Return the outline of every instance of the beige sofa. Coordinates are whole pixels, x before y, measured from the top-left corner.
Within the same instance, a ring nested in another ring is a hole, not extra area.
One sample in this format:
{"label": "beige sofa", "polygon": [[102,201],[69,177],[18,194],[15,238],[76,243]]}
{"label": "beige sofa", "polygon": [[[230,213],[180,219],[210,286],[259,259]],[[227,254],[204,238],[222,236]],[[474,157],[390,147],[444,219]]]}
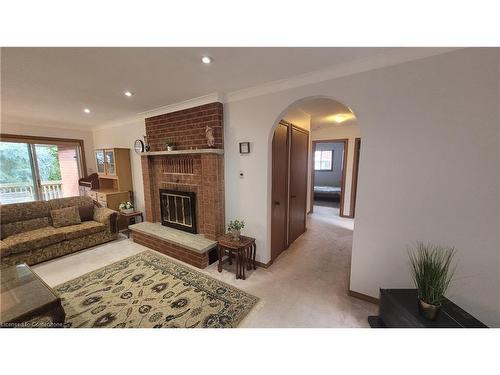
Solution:
{"label": "beige sofa", "polygon": [[[90,197],[78,197],[61,198],[45,201],[0,205],[0,251],[2,268],[21,263],[31,265],[39,263],[99,244],[113,240],[117,238],[117,212],[110,209],[95,207],[93,201]],[[73,225],[65,226],[56,228],[52,226],[51,210],[55,210],[73,206],[86,208],[86,221]]]}

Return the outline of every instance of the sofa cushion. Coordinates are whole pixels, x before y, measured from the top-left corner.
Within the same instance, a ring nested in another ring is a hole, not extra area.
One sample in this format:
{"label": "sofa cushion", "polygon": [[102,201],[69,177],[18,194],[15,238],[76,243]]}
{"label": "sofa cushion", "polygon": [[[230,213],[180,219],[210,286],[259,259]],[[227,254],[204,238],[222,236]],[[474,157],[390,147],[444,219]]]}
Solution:
{"label": "sofa cushion", "polygon": [[85,221],[80,224],[56,228],[57,233],[63,233],[65,240],[70,240],[103,231],[105,231],[107,227],[103,224],[95,221]]}
{"label": "sofa cushion", "polygon": [[1,226],[1,239],[8,237],[12,235],[37,229],[45,227],[50,226],[50,217],[40,217],[42,218],[37,218],[21,221],[8,223]]}
{"label": "sofa cushion", "polygon": [[37,218],[46,217],[50,217],[49,210],[50,212],[48,201],[34,201],[32,202],[28,202],[11,204],[1,205],[1,210],[0,221],[2,225],[8,223],[28,220]]}
{"label": "sofa cushion", "polygon": [[87,196],[73,196],[75,197],[70,197],[53,199],[48,201],[47,202],[51,210],[64,208],[74,206],[78,207],[92,205],[93,201],[91,197]]}
{"label": "sofa cushion", "polygon": [[52,219],[52,223],[53,227],[58,228],[78,224],[82,223],[81,222],[79,211],[76,206],[71,206],[73,207],[68,207],[64,208],[51,210],[50,212]]}
{"label": "sofa cushion", "polygon": [[82,222],[88,221],[92,221],[93,220],[94,210],[94,205],[92,204],[88,205],[78,207],[80,217]]}
{"label": "sofa cushion", "polygon": [[56,228],[50,227],[41,228],[13,235],[2,240],[7,248],[7,253],[12,254],[19,253],[47,246],[59,242],[63,241],[65,237],[64,233],[56,231]]}
{"label": "sofa cushion", "polygon": [[0,240],[0,256],[3,257],[8,255],[9,253],[10,255],[10,246],[7,245],[4,241]]}

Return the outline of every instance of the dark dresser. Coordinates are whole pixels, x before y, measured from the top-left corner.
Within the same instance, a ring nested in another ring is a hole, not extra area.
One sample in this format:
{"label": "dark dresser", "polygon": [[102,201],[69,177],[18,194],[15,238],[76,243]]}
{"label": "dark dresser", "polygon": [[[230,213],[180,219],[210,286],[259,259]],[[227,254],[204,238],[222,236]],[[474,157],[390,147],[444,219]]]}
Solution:
{"label": "dark dresser", "polygon": [[487,328],[487,326],[478,320],[455,304],[446,298],[436,320],[432,321],[427,320],[418,314],[418,295],[416,289],[380,289],[379,316],[368,316],[368,322],[372,328]]}

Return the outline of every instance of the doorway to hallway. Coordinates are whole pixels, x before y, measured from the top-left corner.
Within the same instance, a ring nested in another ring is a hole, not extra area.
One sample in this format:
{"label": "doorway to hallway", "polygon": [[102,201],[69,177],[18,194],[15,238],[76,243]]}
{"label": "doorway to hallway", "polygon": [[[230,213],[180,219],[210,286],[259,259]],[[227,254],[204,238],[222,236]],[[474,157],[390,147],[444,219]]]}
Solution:
{"label": "doorway to hallway", "polygon": [[312,153],[313,157],[312,180],[312,199],[313,211],[320,210],[324,215],[339,216],[344,217],[345,184],[346,176],[346,157],[348,146],[348,139],[329,140],[313,141]]}

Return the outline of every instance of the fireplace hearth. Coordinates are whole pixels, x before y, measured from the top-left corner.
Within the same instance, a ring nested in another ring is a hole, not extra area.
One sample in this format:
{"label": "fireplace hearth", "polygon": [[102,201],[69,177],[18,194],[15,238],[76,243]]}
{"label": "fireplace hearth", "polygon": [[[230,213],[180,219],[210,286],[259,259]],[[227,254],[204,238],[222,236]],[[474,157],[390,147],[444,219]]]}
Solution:
{"label": "fireplace hearth", "polygon": [[193,192],[187,192],[174,190],[160,189],[160,200],[161,220],[161,224],[173,228],[196,234],[197,233],[196,220],[196,194]]}

